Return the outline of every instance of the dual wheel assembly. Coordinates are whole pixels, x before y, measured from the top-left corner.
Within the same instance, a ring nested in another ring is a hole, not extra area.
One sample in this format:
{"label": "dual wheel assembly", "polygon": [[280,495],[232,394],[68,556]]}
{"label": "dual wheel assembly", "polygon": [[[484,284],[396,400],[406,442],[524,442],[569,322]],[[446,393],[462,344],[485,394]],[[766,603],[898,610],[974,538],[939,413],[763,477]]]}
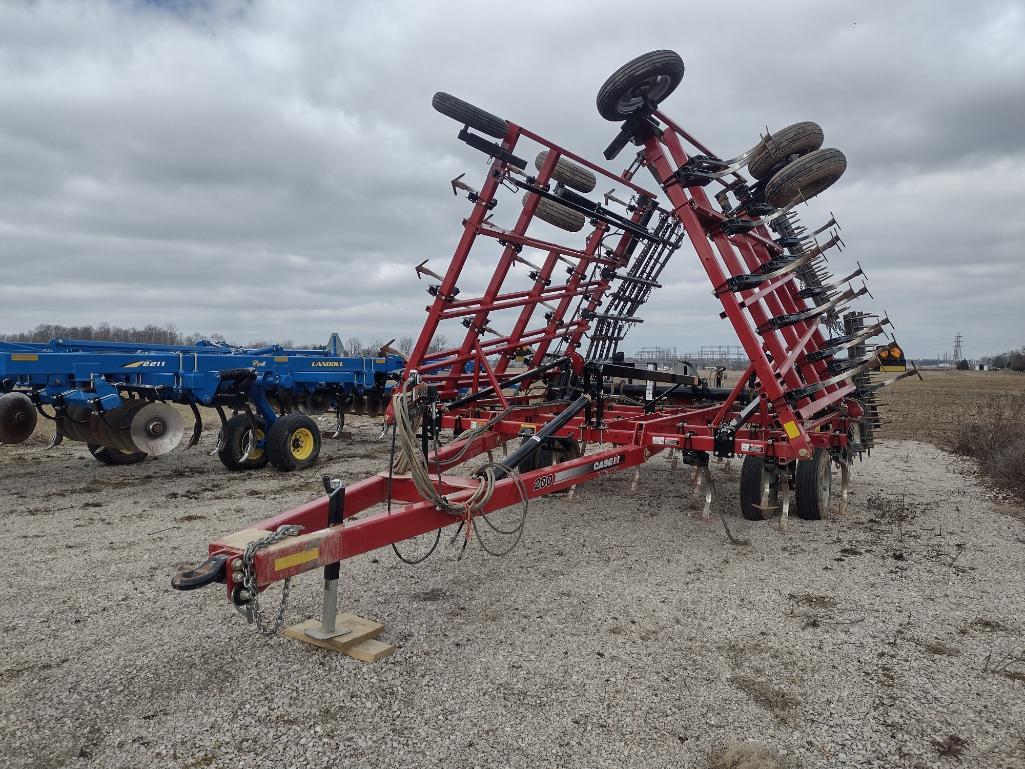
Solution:
{"label": "dual wheel assembly", "polygon": [[218,448],[218,456],[226,468],[233,471],[253,470],[262,468],[269,464],[279,470],[289,472],[306,468],[314,464],[318,459],[321,447],[321,432],[314,420],[306,414],[294,413],[281,416],[267,429],[265,420],[243,413],[230,417],[222,428]]}
{"label": "dual wheel assembly", "polygon": [[[778,472],[758,455],[746,455],[742,463],[740,485],[741,514],[748,520],[764,520],[780,514],[781,485],[790,482],[785,472]],[[795,509],[798,517],[805,520],[821,520],[828,517],[832,498],[832,455],[827,449],[817,449],[811,459],[797,461],[793,476],[793,488],[795,496]]]}

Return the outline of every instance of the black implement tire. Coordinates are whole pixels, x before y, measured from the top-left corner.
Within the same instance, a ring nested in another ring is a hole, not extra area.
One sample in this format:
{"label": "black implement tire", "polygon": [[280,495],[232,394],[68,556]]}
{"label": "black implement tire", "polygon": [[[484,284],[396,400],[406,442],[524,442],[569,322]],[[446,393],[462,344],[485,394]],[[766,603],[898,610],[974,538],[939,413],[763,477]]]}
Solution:
{"label": "black implement tire", "polygon": [[436,111],[485,134],[500,139],[504,139],[508,129],[508,122],[486,111],[444,92],[437,92],[432,99],[432,105]]}
{"label": "black implement tire", "polygon": [[807,121],[790,125],[771,134],[769,143],[748,163],[748,171],[753,178],[760,180],[768,178],[776,167],[782,164],[793,156],[803,156],[820,148],[824,139],[824,133],[820,126],[813,122]]}
{"label": "black implement tire", "polygon": [[[594,189],[597,183],[596,175],[588,169],[561,156],[556,163],[552,173],[552,178],[566,186],[584,193],[589,193]],[[535,167],[540,172],[547,157],[548,151],[544,150],[535,157]]]}
{"label": "black implement tire", "polygon": [[847,162],[843,153],[837,149],[828,148],[816,150],[790,163],[779,171],[765,184],[764,195],[766,201],[777,208],[782,208],[799,200],[808,200],[832,186],[843,174],[847,166]]}
{"label": "black implement tire", "polygon": [[0,395],[0,443],[18,444],[25,441],[32,435],[37,424],[38,416],[35,406],[28,396],[20,392],[13,392]]}
{"label": "black implement tire", "polygon": [[[536,217],[561,229],[571,232],[579,232],[584,226],[586,221],[584,215],[572,209],[546,198],[540,198],[534,212]],[[526,193],[522,199],[525,206],[530,193]]]}
{"label": "black implement tire", "polygon": [[135,464],[141,462],[147,458],[147,453],[136,451],[127,451],[100,446],[92,443],[87,444],[88,449],[94,458],[103,463],[109,465],[126,465]]}
{"label": "black implement tire", "polygon": [[798,517],[807,520],[820,520],[828,517],[831,495],[831,457],[828,449],[817,449],[810,460],[798,460],[795,475],[796,509]]}
{"label": "black implement tire", "polygon": [[[521,473],[527,473],[553,465],[553,446],[550,440],[546,440],[541,442],[532,454],[519,463],[516,469]],[[523,444],[532,439],[525,438]]]}
{"label": "black implement tire", "polygon": [[569,438],[558,438],[552,439],[551,449],[552,463],[556,464],[582,458],[583,454],[581,447],[577,438],[573,437]]}
{"label": "black implement tire", "polygon": [[276,468],[282,471],[290,472],[308,467],[314,464],[317,460],[321,446],[321,436],[319,428],[311,418],[302,414],[290,414],[278,418],[269,429],[266,444],[269,461]]}
{"label": "black implement tire", "polygon": [[596,101],[599,114],[606,119],[615,122],[625,120],[644,108],[648,96],[656,105],[673,92],[682,80],[685,68],[682,59],[677,53],[667,50],[657,50],[639,56],[621,67],[606,80],[599,90]]}
{"label": "black implement tire", "polygon": [[762,491],[768,483],[768,504],[773,505],[778,505],[780,476],[766,468],[763,458],[755,455],[746,455],[742,463],[740,483],[740,495],[741,513],[746,520],[764,520],[779,513],[761,509]]}
{"label": "black implement tire", "polygon": [[[248,415],[244,414],[237,414],[229,419],[222,429],[219,444],[218,455],[223,464],[228,470],[235,471],[258,469],[264,467],[268,462],[268,455],[265,447],[256,447],[251,457],[245,458],[252,428]],[[265,424],[263,420],[258,418],[257,423],[258,435],[257,440],[262,439],[266,436],[258,433],[265,433]]]}

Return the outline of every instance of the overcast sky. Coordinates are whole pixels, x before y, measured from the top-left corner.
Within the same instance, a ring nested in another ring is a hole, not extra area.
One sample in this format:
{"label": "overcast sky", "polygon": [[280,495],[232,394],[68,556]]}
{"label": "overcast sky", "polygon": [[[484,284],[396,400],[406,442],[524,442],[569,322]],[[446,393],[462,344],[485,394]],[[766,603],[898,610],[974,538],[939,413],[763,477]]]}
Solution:
{"label": "overcast sky", "polygon": [[[486,160],[456,139],[457,124],[431,110],[432,93],[444,89],[597,160],[617,128],[597,115],[593,99],[604,79],[624,61],[655,48],[677,49],[686,63],[687,76],[663,109],[726,158],[751,147],[762,129],[815,119],[850,162],[844,179],[800,213],[814,227],[836,212],[848,249],[831,260],[838,275],[860,260],[875,298],[872,308],[888,310],[905,345],[918,358],[949,351],[958,332],[972,358],[1025,344],[1022,268],[1025,240],[1025,15],[1022,2],[667,2],[643,7],[621,2],[303,2],[0,2],[0,334],[44,323],[174,324],[183,331],[221,332],[231,340],[279,339],[316,343],[335,331],[368,339],[417,333],[428,298],[412,267],[427,257],[437,269],[446,266],[471,204],[453,196],[448,181],[461,172],[479,186]],[[682,351],[737,342],[688,243],[683,245],[624,348],[674,344]],[[464,292],[490,275],[485,258],[467,278]],[[516,196],[509,193],[498,210],[516,214]]]}

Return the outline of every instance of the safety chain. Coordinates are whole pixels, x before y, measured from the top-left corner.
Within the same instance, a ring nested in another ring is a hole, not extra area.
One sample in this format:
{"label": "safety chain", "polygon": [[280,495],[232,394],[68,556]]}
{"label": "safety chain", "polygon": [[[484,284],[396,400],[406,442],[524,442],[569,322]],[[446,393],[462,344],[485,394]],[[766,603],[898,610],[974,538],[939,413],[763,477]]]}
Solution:
{"label": "safety chain", "polygon": [[269,625],[260,609],[254,562],[257,551],[282,540],[287,537],[298,535],[304,528],[299,525],[281,525],[275,531],[262,538],[249,542],[241,558],[241,579],[237,581],[250,597],[243,607],[237,607],[238,611],[244,615],[248,623],[255,624],[260,633],[267,636],[277,634],[283,627],[290,586],[291,576],[283,580],[282,592],[276,618],[273,625]]}

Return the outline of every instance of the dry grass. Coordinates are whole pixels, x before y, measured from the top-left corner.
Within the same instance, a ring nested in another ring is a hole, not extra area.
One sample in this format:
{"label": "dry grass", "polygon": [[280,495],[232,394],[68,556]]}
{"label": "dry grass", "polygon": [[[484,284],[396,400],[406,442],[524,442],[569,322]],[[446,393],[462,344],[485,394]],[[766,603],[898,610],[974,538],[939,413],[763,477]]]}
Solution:
{"label": "dry grass", "polygon": [[958,454],[976,459],[982,471],[999,485],[1025,498],[1025,396],[1010,393],[981,396],[974,411],[965,413],[955,421],[952,433],[944,447]]}

